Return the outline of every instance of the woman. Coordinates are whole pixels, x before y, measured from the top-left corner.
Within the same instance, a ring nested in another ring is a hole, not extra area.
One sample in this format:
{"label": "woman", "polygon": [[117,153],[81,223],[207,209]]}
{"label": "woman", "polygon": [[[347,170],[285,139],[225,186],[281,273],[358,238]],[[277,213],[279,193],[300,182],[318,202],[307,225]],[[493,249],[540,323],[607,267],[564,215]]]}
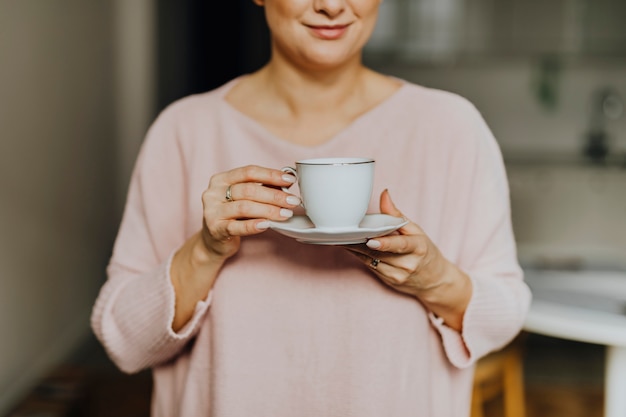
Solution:
{"label": "woman", "polygon": [[[272,57],[260,71],[234,79],[215,90],[181,99],[163,111],[149,130],[132,176],[126,209],[108,269],[108,279],[97,299],[91,326],[115,363],[126,373],[153,368],[152,416],[400,416],[457,417],[469,414],[473,364],[480,357],[507,344],[520,330],[531,296],[523,281],[511,226],[507,182],[499,148],[478,111],[463,98],[374,72],[361,64],[362,49],[374,29],[380,0],[254,0],[264,10],[271,33]],[[373,156],[376,160],[374,191],[381,199],[369,209],[411,220],[394,234],[369,240],[366,245],[327,246],[299,243],[268,229],[271,221],[289,220],[301,201],[282,189],[296,180],[279,169],[300,159],[320,156]]]}

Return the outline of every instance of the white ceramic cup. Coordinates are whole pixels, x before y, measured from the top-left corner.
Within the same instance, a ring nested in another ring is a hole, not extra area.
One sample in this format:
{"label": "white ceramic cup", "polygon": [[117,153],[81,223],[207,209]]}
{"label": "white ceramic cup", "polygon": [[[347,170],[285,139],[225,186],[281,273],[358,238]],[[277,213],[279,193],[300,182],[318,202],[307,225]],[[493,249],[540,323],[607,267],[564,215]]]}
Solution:
{"label": "white ceramic cup", "polygon": [[[318,229],[331,229],[336,230],[357,228],[367,212],[373,188],[375,160],[370,158],[344,157],[336,158],[320,158],[299,160],[295,163],[296,168],[283,166],[282,170],[296,176],[303,206],[308,217]],[[287,186],[283,190],[289,192]]]}

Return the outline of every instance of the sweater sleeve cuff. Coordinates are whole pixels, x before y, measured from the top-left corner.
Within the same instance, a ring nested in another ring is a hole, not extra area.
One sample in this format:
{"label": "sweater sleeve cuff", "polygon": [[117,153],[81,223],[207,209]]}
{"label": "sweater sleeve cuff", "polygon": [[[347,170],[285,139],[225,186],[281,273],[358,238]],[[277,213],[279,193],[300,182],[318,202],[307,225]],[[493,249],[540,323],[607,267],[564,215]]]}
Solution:
{"label": "sweater sleeve cuff", "polygon": [[428,315],[430,322],[440,335],[445,353],[449,361],[455,366],[459,368],[465,368],[469,366],[474,362],[471,354],[468,350],[464,341],[462,333],[447,326],[442,318],[429,311]]}
{"label": "sweater sleeve cuff", "polygon": [[176,355],[199,330],[203,319],[209,308],[213,292],[196,304],[193,316],[180,331],[174,332],[172,325],[175,312],[175,294],[170,275],[171,264],[174,253],[155,271],[131,278],[126,278],[126,282],[117,288],[117,297],[110,297],[116,301],[108,306],[110,317],[114,319],[106,321],[104,330],[109,336],[105,338],[111,345],[106,346],[112,357],[121,369],[128,372],[134,372],[166,361]]}
{"label": "sweater sleeve cuff", "polygon": [[[442,319],[431,312],[428,314],[431,323],[441,336],[443,346],[449,361],[458,368],[466,368],[473,365],[479,358],[490,352],[503,347],[515,337],[522,328],[524,315],[531,297],[524,291],[523,283],[509,280],[505,278],[497,279],[474,276],[470,276],[473,288],[472,297],[463,318],[463,330],[459,332],[447,326]],[[519,289],[514,289],[519,284]]]}

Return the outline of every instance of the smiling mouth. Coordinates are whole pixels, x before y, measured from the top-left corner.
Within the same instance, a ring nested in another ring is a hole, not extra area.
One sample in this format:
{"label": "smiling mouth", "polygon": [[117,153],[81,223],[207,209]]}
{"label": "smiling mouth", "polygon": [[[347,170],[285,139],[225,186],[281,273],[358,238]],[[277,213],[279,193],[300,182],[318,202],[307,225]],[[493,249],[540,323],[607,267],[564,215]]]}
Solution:
{"label": "smiling mouth", "polygon": [[350,25],[321,25],[317,26],[311,25],[306,26],[312,31],[314,35],[321,39],[329,40],[338,39],[342,37],[347,30]]}

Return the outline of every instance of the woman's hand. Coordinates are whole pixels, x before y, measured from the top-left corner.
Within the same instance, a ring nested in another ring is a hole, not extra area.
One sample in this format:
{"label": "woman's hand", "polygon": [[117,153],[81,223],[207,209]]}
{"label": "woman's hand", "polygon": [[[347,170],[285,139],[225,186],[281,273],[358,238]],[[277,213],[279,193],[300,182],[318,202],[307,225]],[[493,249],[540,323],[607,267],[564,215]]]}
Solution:
{"label": "woman's hand", "polygon": [[[416,297],[431,311],[443,319],[448,326],[461,330],[463,315],[471,297],[471,284],[469,277],[443,256],[437,247],[416,223],[410,222],[395,233],[367,241],[366,245],[345,247],[357,256],[386,284],[398,291]],[[380,209],[382,213],[398,217],[404,217],[402,213],[395,207],[387,190],[384,190],[380,198]]]}
{"label": "woman's hand", "polygon": [[210,180],[208,187],[202,195],[203,209],[203,225],[201,233],[202,240],[207,250],[211,253],[221,257],[227,258],[235,254],[239,248],[241,237],[257,234],[269,228],[269,220],[284,220],[290,218],[293,214],[292,209],[300,204],[300,199],[296,196],[284,192],[280,188],[292,185],[295,181],[295,177],[279,170],[250,165],[214,175]]}
{"label": "woman's hand", "polygon": [[207,297],[225,261],[239,251],[241,237],[260,233],[269,228],[269,220],[285,220],[293,215],[292,209],[300,204],[300,198],[280,190],[295,183],[295,177],[279,170],[250,165],[214,175],[202,195],[203,211],[202,229],[195,234],[178,250],[173,259],[170,274],[176,297],[174,319],[172,325],[174,332],[179,330],[192,318],[197,302]]}

